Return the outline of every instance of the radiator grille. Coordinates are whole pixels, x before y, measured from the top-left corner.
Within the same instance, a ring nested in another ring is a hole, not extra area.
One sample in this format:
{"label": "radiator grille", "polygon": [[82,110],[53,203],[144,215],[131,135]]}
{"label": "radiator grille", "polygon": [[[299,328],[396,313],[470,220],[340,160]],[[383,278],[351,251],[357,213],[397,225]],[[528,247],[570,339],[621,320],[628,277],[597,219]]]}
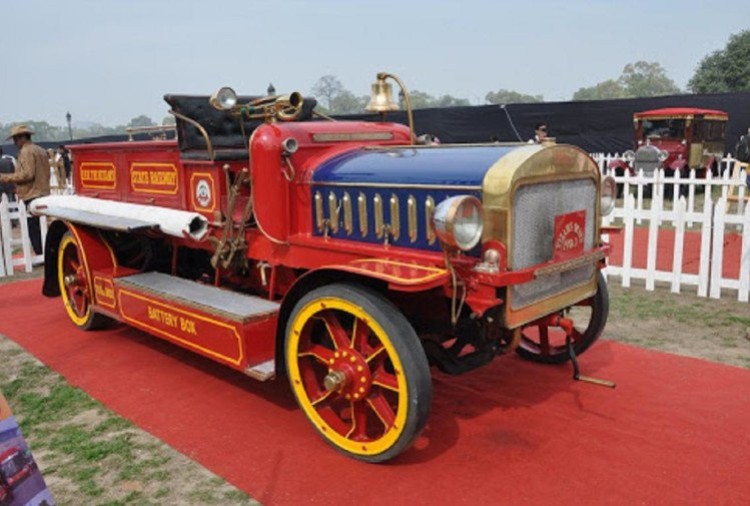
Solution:
{"label": "radiator grille", "polygon": [[[595,182],[590,179],[526,185],[519,187],[514,196],[512,226],[512,269],[521,269],[552,260],[553,254],[553,243],[555,216],[582,210],[586,211],[586,221],[584,243],[584,250],[591,250],[594,246],[596,201],[597,195]],[[545,275],[525,284],[515,285],[511,288],[511,308],[515,310],[582,284],[590,280],[594,273],[594,265],[590,264],[569,271]]]}
{"label": "radiator grille", "polygon": [[660,167],[661,163],[659,160],[659,155],[660,151],[656,146],[646,145],[648,146],[643,146],[638,149],[635,155],[634,165],[636,171],[643,170],[645,175],[652,175],[656,169]]}

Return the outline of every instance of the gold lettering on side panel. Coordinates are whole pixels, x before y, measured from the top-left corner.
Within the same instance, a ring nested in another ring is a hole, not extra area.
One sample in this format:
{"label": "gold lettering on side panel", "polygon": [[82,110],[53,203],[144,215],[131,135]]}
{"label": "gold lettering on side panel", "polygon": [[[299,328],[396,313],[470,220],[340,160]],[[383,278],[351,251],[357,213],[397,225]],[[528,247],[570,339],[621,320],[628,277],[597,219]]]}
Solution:
{"label": "gold lettering on side panel", "polygon": [[343,196],[342,201],[344,216],[344,228],[347,235],[351,235],[353,231],[353,223],[352,202],[351,198],[348,192],[345,192]]}
{"label": "gold lettering on side panel", "polygon": [[375,231],[377,238],[382,238],[384,233],[384,223],[383,202],[382,198],[379,194],[375,194],[374,199],[374,219]]}
{"label": "gold lettering on side panel", "polygon": [[323,232],[325,225],[323,210],[323,199],[321,193],[316,191],[314,198],[315,204],[315,210],[316,226],[319,232]]}
{"label": "gold lettering on side panel", "polygon": [[359,228],[361,236],[363,237],[367,236],[368,232],[368,223],[367,204],[367,200],[365,194],[361,191],[358,196],[358,204],[359,224]]}
{"label": "gold lettering on side panel", "polygon": [[330,226],[333,233],[337,233],[339,229],[339,214],[338,201],[335,193],[331,191],[328,198]]}
{"label": "gold lettering on side panel", "polygon": [[428,196],[425,202],[425,218],[426,234],[428,242],[431,245],[435,243],[436,237],[433,221],[433,214],[435,207],[435,203],[434,199],[430,196]]}
{"label": "gold lettering on side panel", "polygon": [[408,234],[411,244],[417,241],[418,235],[417,212],[417,203],[416,199],[413,195],[409,195],[407,202],[408,230]]}
{"label": "gold lettering on side panel", "polygon": [[396,241],[400,238],[400,206],[398,196],[392,193],[390,200],[390,212],[391,216],[390,231],[393,238]]}

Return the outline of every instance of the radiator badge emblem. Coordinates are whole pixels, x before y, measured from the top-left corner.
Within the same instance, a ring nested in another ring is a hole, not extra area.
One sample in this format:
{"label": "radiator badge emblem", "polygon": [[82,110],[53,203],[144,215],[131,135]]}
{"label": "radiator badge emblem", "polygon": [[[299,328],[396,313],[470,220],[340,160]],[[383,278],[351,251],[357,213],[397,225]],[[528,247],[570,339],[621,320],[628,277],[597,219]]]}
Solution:
{"label": "radiator badge emblem", "polygon": [[556,216],[554,227],[554,261],[566,260],[581,255],[584,249],[584,241],[586,218],[586,210],[582,210]]}
{"label": "radiator badge emblem", "polygon": [[196,185],[195,192],[196,200],[200,207],[206,208],[210,207],[211,201],[211,189],[209,184],[206,179],[200,179]]}

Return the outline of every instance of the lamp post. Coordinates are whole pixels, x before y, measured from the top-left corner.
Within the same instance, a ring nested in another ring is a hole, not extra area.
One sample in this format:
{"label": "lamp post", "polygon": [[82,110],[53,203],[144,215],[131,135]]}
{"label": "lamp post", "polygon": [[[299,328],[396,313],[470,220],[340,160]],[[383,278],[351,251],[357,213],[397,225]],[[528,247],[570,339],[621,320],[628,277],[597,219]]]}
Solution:
{"label": "lamp post", "polygon": [[276,90],[272,83],[269,83],[269,85],[267,89],[267,95],[270,96],[274,96],[276,92]]}
{"label": "lamp post", "polygon": [[74,140],[73,139],[71,122],[72,116],[70,112],[67,112],[65,117],[66,117],[68,128],[70,141]]}

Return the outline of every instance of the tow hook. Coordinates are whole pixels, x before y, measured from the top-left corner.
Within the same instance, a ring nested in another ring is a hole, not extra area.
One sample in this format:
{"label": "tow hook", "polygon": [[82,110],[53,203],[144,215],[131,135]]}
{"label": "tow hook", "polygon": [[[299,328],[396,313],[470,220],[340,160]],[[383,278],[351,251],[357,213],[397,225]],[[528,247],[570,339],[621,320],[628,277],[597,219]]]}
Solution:
{"label": "tow hook", "polygon": [[581,381],[609,388],[616,388],[616,383],[608,380],[586,376],[581,374],[577,358],[571,337],[573,330],[573,322],[568,318],[557,316],[555,316],[552,324],[560,326],[566,332],[566,345],[568,353],[570,357],[573,368],[573,379],[576,381]]}

